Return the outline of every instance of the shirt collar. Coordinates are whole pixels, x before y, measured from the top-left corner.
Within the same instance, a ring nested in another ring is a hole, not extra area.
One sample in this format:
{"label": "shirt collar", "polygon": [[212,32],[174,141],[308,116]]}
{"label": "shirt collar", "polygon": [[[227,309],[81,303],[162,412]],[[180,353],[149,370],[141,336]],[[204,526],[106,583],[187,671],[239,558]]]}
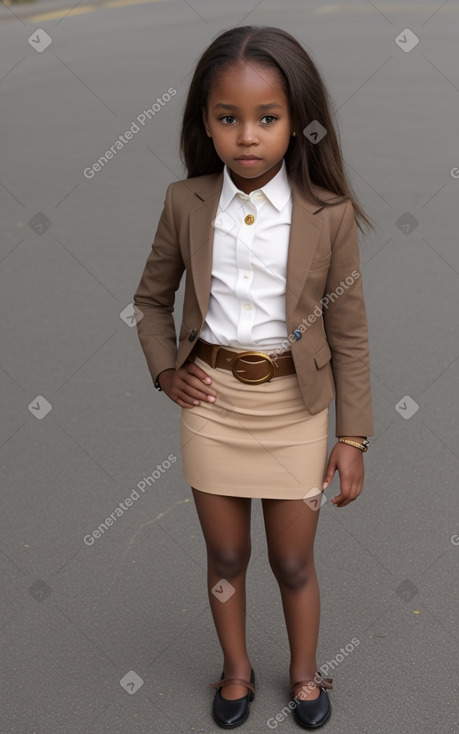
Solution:
{"label": "shirt collar", "polygon": [[[252,192],[250,196],[261,191],[275,208],[280,212],[284,207],[288,201],[291,195],[291,186],[288,178],[285,159],[282,159],[282,166],[278,173],[264,186]],[[238,189],[232,180],[226,163],[223,170],[223,184],[220,199],[220,209],[225,210],[236,194],[242,194],[244,198],[248,196]]]}

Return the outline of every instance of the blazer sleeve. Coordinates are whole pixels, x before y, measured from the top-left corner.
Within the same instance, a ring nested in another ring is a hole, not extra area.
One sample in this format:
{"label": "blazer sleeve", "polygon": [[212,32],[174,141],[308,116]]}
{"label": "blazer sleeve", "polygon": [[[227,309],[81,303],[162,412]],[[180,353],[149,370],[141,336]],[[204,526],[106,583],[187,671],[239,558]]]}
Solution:
{"label": "blazer sleeve", "polygon": [[367,319],[360,267],[358,230],[351,201],[347,201],[337,232],[331,247],[331,259],[326,284],[326,291],[324,297],[324,327],[332,356],[331,361],[336,391],[335,401],[336,421],[336,436],[364,436],[373,435],[373,420],[371,394],[369,352]]}
{"label": "blazer sleeve", "polygon": [[137,315],[137,332],[153,382],[156,386],[157,375],[162,371],[169,368],[175,368],[177,352],[177,338],[173,314],[176,292],[179,286],[185,267],[182,257],[174,220],[173,201],[174,183],[167,187],[163,211],[160,217],[152,248],[148,258],[139,284],[133,298],[135,306],[141,311]]}

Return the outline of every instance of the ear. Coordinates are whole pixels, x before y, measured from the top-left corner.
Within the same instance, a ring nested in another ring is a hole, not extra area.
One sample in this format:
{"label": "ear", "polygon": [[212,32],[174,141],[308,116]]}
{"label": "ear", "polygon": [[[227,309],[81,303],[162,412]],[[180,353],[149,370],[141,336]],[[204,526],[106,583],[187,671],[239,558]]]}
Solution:
{"label": "ear", "polygon": [[207,109],[204,107],[202,107],[202,118],[205,129],[207,134],[211,137],[209,133],[207,133],[208,127],[208,120]]}

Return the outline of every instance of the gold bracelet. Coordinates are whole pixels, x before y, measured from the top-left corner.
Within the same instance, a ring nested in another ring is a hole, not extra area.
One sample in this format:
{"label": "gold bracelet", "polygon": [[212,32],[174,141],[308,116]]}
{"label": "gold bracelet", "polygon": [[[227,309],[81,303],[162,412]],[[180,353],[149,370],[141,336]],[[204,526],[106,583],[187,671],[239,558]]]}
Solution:
{"label": "gold bracelet", "polygon": [[361,451],[366,452],[370,443],[367,439],[363,440],[362,444],[359,443],[354,441],[343,438],[339,438],[338,441],[355,447],[360,449]]}

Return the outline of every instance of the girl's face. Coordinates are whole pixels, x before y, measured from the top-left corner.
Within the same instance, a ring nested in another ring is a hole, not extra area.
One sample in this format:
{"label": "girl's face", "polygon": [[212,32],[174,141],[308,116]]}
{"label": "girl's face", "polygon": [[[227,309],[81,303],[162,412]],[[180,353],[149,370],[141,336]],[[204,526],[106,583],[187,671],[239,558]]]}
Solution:
{"label": "girl's face", "polygon": [[[275,69],[251,62],[237,62],[230,67],[212,84],[208,99],[207,109],[203,109],[203,119],[206,130],[212,138],[216,152],[222,161],[229,167],[235,185],[246,194],[263,186],[271,180],[281,168],[283,157],[287,150],[292,132],[292,123],[287,99],[278,74]],[[240,156],[253,156],[250,160],[244,159]]]}

